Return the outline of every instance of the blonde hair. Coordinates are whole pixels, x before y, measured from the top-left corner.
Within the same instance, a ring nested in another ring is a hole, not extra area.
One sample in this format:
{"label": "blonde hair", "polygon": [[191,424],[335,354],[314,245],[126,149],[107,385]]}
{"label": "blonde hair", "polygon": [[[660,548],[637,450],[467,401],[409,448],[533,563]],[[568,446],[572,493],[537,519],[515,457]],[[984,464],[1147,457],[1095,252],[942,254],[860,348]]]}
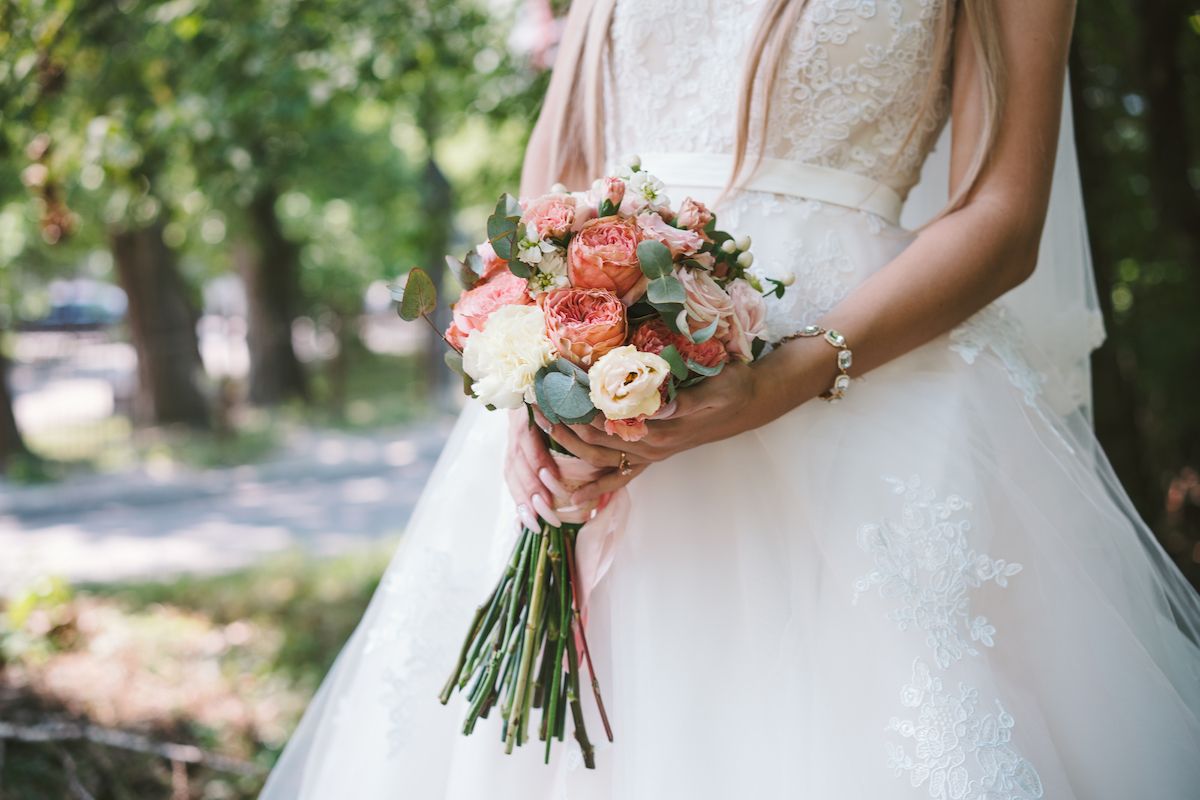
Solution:
{"label": "blonde hair", "polygon": [[[547,163],[549,180],[580,187],[605,171],[603,87],[604,53],[615,0],[577,0],[572,4],[543,112],[537,123],[548,135]],[[906,149],[939,96],[952,55],[956,15],[962,13],[978,68],[978,77],[983,100],[982,129],[965,176],[951,192],[949,200],[935,220],[961,207],[975,188],[996,138],[1004,93],[1004,70],[994,0],[946,0],[936,21],[932,68],[916,116],[894,159]],[[760,103],[758,142],[765,142],[774,82],[787,46],[808,0],[767,0],[750,42],[742,74],[735,129],[734,165],[726,189],[735,188],[757,165],[762,156],[761,148],[751,156],[748,152],[754,107]]]}

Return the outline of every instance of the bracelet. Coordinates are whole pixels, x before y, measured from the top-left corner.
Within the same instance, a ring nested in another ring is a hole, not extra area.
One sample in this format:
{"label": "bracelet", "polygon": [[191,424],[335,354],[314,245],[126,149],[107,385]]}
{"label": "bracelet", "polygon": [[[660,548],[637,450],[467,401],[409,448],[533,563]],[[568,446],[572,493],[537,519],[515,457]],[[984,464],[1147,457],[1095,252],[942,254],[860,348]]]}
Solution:
{"label": "bracelet", "polygon": [[844,397],[850,385],[851,378],[847,371],[853,364],[853,355],[843,334],[833,329],[827,329],[817,325],[808,325],[795,333],[784,337],[779,340],[778,344],[782,344],[793,339],[822,337],[828,344],[837,349],[837,365],[839,372],[831,388],[819,395],[823,399],[829,402],[836,402]]}

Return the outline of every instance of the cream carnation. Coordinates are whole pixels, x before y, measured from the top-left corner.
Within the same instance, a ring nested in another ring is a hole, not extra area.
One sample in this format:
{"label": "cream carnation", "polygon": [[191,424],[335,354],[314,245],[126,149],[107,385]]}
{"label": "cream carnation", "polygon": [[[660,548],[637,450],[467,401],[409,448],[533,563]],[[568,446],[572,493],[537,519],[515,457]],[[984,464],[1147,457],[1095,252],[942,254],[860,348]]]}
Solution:
{"label": "cream carnation", "polygon": [[640,351],[630,344],[612,350],[597,360],[588,372],[591,402],[609,421],[651,416],[660,409],[661,402],[660,387],[670,374],[670,365],[661,356]]}
{"label": "cream carnation", "polygon": [[488,319],[486,327],[468,337],[463,354],[463,368],[473,380],[472,391],[483,402],[496,408],[516,409],[524,402],[534,402],[534,379],[538,371],[556,357],[555,349],[545,332],[545,320],[542,310],[536,306],[522,305],[509,305],[494,311]]}

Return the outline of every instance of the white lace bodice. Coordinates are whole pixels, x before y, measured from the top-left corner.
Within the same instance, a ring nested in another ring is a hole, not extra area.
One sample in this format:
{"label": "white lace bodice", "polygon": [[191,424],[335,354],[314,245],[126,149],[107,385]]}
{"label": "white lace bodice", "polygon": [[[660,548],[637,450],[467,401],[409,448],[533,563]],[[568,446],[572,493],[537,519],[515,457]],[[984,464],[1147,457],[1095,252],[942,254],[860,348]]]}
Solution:
{"label": "white lace bodice", "polygon": [[[809,0],[786,53],[774,89],[764,155],[858,173],[890,186],[903,197],[917,181],[923,160],[945,121],[948,104],[944,82],[933,106],[918,123],[917,133],[903,146],[931,74],[935,21],[944,0]],[[613,15],[607,91],[609,153],[642,152],[687,152],[723,154],[732,153],[739,85],[744,53],[761,10],[762,0],[619,0]]]}

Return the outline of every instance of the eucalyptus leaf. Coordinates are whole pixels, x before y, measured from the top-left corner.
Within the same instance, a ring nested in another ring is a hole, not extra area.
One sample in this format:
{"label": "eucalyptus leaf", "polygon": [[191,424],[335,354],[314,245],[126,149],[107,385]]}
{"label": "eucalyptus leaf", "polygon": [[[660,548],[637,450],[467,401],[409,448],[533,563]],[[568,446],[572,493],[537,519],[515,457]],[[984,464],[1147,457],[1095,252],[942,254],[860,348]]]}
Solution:
{"label": "eucalyptus leaf", "polygon": [[565,358],[559,357],[553,364],[554,369],[561,373],[572,377],[586,388],[590,388],[590,383],[587,372],[582,368]]}
{"label": "eucalyptus leaf", "polygon": [[461,377],[463,386],[464,393],[468,396],[473,396],[472,388],[473,380],[465,370],[461,353],[454,350],[447,350],[444,355],[444,361],[449,368]]}
{"label": "eucalyptus leaf", "polygon": [[672,274],[667,274],[660,277],[651,279],[647,287],[646,297],[651,304],[657,307],[666,304],[683,304],[686,300],[686,292],[681,282]]}
{"label": "eucalyptus leaf", "polygon": [[558,416],[554,411],[547,396],[545,386],[545,378],[550,374],[558,374],[553,372],[548,368],[542,368],[535,376],[534,385],[537,404],[543,415],[552,424],[556,424],[561,421]]}
{"label": "eucalyptus leaf", "polygon": [[712,322],[700,330],[693,333],[688,334],[690,339],[697,344],[701,344],[707,341],[714,335],[718,325],[719,318],[715,318]]}
{"label": "eucalyptus leaf", "polygon": [[452,256],[446,255],[445,260],[448,267],[462,286],[464,290],[469,290],[477,284],[479,278],[478,274],[471,270],[467,264]]}
{"label": "eucalyptus leaf", "polygon": [[547,373],[542,382],[542,388],[547,404],[557,416],[565,420],[572,420],[584,418],[594,411],[587,389],[574,376],[555,371]]}
{"label": "eucalyptus leaf", "polygon": [[688,359],[687,366],[691,371],[705,377],[712,377],[717,375],[724,369],[724,361],[714,367],[707,367]]}
{"label": "eucalyptus leaf", "polygon": [[637,247],[637,253],[640,267],[645,275],[652,280],[663,278],[668,276],[673,277],[674,266],[669,249],[659,241],[647,240],[640,243]]}
{"label": "eucalyptus leaf", "polygon": [[688,366],[685,360],[678,350],[674,345],[669,345],[658,354],[670,365],[671,373],[676,379],[682,380],[688,377]]}
{"label": "eucalyptus leaf", "polygon": [[437,296],[436,289],[428,274],[423,270],[414,266],[408,273],[402,292],[398,308],[398,312],[401,318],[407,321],[413,321],[426,314],[431,312],[436,308]]}

